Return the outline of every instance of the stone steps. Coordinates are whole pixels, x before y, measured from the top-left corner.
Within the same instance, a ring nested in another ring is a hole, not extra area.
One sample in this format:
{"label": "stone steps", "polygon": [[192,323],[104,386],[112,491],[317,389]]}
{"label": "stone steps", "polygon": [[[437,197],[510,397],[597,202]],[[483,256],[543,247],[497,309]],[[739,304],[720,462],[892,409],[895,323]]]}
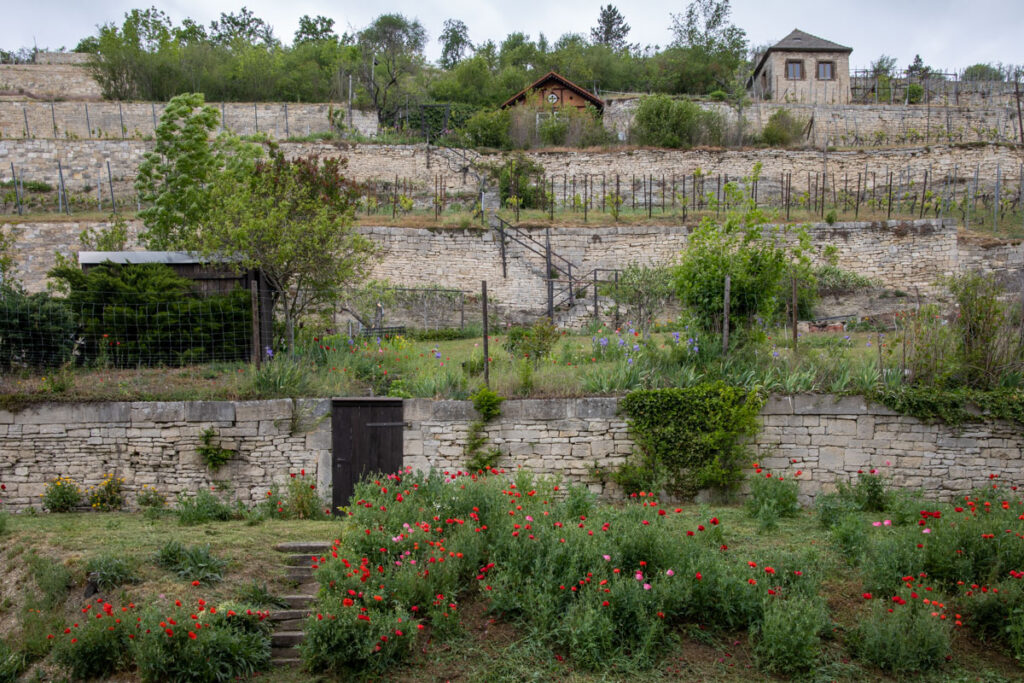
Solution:
{"label": "stone steps", "polygon": [[301,657],[297,648],[304,638],[303,625],[309,613],[309,609],[319,589],[314,577],[314,571],[311,565],[331,551],[331,544],[324,542],[289,542],[276,545],[275,550],[284,555],[281,570],[288,579],[297,583],[296,593],[282,597],[288,608],[273,611],[269,617],[274,626],[274,631],[271,636],[272,651],[271,649],[272,664],[279,667],[297,667],[301,665]]}

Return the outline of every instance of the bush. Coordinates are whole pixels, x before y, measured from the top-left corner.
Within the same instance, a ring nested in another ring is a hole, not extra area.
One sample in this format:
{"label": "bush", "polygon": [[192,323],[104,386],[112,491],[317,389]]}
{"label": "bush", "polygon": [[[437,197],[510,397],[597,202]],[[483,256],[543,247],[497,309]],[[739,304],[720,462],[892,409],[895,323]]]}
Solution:
{"label": "bush", "polygon": [[924,97],[924,87],[920,84],[912,83],[908,85],[907,92],[907,100],[908,104],[917,104],[923,101]]}
{"label": "bush", "polygon": [[767,145],[775,147],[786,147],[790,146],[803,137],[803,131],[807,124],[806,120],[797,118],[784,108],[779,108],[769,118],[762,131],[762,139]]}
{"label": "bush", "polygon": [[247,609],[243,606],[225,604],[214,610],[201,601],[192,610],[181,608],[167,614],[149,608],[141,619],[139,636],[134,641],[133,651],[141,680],[145,683],[176,683],[229,681],[247,677],[266,668],[270,662],[270,644],[268,614]]}
{"label": "bush", "polygon": [[517,153],[500,166],[492,170],[492,175],[496,176],[501,201],[504,206],[512,196],[517,197],[521,208],[542,208],[546,206],[547,197],[543,186],[538,186],[535,181],[538,177],[542,177],[544,173],[544,167],[520,153]]}
{"label": "bush", "polygon": [[511,148],[511,140],[509,132],[511,120],[511,111],[498,109],[493,111],[481,111],[469,118],[461,129],[471,147],[485,147],[506,150]]}
{"label": "bush", "polygon": [[745,503],[746,509],[749,515],[758,521],[760,530],[774,529],[777,525],[778,519],[782,517],[793,517],[799,512],[798,495],[798,485],[796,479],[787,479],[767,473],[763,476],[755,474],[751,480],[750,494]]}
{"label": "bush", "polygon": [[81,502],[82,494],[77,484],[69,477],[57,477],[45,487],[43,495],[43,507],[50,512],[68,512],[75,508]]}
{"label": "bush", "polygon": [[554,346],[560,338],[559,331],[545,318],[537,320],[531,327],[513,327],[509,329],[503,347],[514,359],[525,358],[530,360],[534,366],[550,354]]}
{"label": "bush", "polygon": [[217,434],[211,426],[200,433],[200,444],[197,448],[197,453],[210,470],[216,472],[234,456],[236,452],[232,450],[223,448],[219,445],[212,443]]}
{"label": "bush", "polygon": [[89,502],[92,509],[102,511],[116,511],[121,509],[125,506],[124,478],[116,478],[112,473],[104,476],[100,484],[87,490]]}
{"label": "bush", "polygon": [[880,668],[897,674],[929,670],[941,666],[950,650],[950,626],[948,622],[931,615],[931,610],[916,599],[902,605],[889,601],[877,600],[872,606],[870,615],[862,620],[850,637],[850,643],[856,656]]}
{"label": "bush", "polygon": [[[317,605],[318,615],[311,615],[304,625],[305,636],[300,648],[306,670],[324,673],[330,672],[340,676],[368,673],[380,674],[409,657],[413,652],[417,623],[414,613],[390,606],[386,606],[361,612],[349,598],[345,605],[340,597]],[[373,601],[367,601],[366,605],[373,606]]]}
{"label": "bush", "polygon": [[791,675],[813,669],[821,656],[820,634],[829,624],[828,614],[821,598],[793,595],[785,599],[770,599],[766,604],[762,621],[752,629],[753,651],[761,670]]}
{"label": "bush", "polygon": [[667,95],[655,95],[642,98],[636,111],[631,132],[636,144],[672,148],[688,148],[699,144],[720,145],[723,138],[724,121],[718,113],[702,110],[698,104],[684,100],[675,100]]}
{"label": "bush", "polygon": [[158,566],[176,573],[180,578],[202,584],[220,581],[227,562],[211,554],[209,546],[186,546],[177,541],[169,541],[159,549],[156,559]]}
{"label": "bush", "polygon": [[324,519],[329,517],[330,513],[325,502],[316,491],[316,485],[312,477],[308,477],[303,469],[299,475],[292,473],[288,483],[286,495],[282,497],[278,493],[276,486],[267,493],[267,508],[268,516],[285,519]]}
{"label": "bush", "polygon": [[630,432],[650,469],[664,472],[668,491],[691,497],[702,488],[712,487],[724,489],[734,488],[740,482],[742,463],[749,460],[749,449],[743,442],[754,435],[757,429],[756,416],[764,400],[758,393],[719,383],[706,383],[691,387],[630,392],[620,403],[621,410],[629,417]]}
{"label": "bush", "polygon": [[70,265],[61,265],[48,273],[67,293],[66,306],[76,313],[83,342],[81,349],[81,359],[118,367],[165,364],[177,366],[219,360],[226,361],[247,360],[250,355],[252,310],[249,292],[238,287],[229,294],[201,296],[195,293],[193,282],[176,274],[170,267],[163,264],[114,264],[106,261],[85,272]]}
{"label": "bush", "polygon": [[193,498],[182,492],[178,494],[177,501],[177,515],[182,526],[191,526],[216,521],[228,521],[239,516],[237,510],[220,500],[209,491],[204,488],[199,490]]}
{"label": "bush", "polygon": [[0,286],[0,369],[9,370],[21,367],[46,368],[57,368],[72,359],[78,325],[72,310],[61,300],[42,293],[27,295],[9,287]]}
{"label": "bush", "polygon": [[96,585],[99,590],[106,592],[123,585],[137,582],[139,578],[133,562],[123,558],[108,554],[104,554],[89,560],[85,568],[90,578]]}
{"label": "bush", "polygon": [[114,606],[101,600],[86,606],[81,622],[73,625],[68,633],[61,635],[54,648],[53,658],[55,663],[65,669],[73,680],[87,680],[108,677],[116,672],[127,669],[131,663],[131,637],[135,621],[119,608],[115,612]]}

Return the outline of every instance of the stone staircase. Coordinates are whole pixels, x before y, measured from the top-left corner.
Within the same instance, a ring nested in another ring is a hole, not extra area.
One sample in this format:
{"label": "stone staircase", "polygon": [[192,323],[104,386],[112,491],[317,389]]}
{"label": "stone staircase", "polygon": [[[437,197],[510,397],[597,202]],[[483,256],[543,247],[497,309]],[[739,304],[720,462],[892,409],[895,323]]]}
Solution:
{"label": "stone staircase", "polygon": [[272,611],[269,617],[274,626],[271,641],[272,664],[276,666],[299,666],[301,659],[297,646],[303,641],[303,624],[309,613],[309,607],[315,598],[319,587],[313,576],[312,564],[314,556],[318,559],[331,550],[331,544],[327,542],[289,542],[276,545],[275,550],[284,555],[283,561],[286,577],[299,585],[293,594],[284,596],[283,600],[287,603],[287,608]]}

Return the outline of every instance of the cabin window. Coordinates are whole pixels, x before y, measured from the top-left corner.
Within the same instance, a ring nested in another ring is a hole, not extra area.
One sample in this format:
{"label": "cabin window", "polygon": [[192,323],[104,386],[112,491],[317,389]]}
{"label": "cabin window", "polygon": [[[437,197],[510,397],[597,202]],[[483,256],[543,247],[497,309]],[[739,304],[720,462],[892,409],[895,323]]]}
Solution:
{"label": "cabin window", "polygon": [[830,61],[822,61],[817,63],[817,80],[834,80],[835,76],[834,62]]}
{"label": "cabin window", "polygon": [[799,60],[790,60],[786,62],[786,78],[789,80],[800,80],[804,79],[803,61]]}

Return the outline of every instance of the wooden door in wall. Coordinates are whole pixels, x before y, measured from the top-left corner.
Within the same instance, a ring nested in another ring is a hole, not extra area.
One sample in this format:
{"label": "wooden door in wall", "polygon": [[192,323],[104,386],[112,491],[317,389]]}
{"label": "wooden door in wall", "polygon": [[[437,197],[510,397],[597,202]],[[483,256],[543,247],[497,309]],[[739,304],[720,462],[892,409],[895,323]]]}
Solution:
{"label": "wooden door in wall", "polygon": [[338,507],[348,505],[356,484],[364,474],[373,472],[394,473],[402,469],[404,415],[402,399],[383,397],[357,397],[332,399],[332,512],[337,512]]}

